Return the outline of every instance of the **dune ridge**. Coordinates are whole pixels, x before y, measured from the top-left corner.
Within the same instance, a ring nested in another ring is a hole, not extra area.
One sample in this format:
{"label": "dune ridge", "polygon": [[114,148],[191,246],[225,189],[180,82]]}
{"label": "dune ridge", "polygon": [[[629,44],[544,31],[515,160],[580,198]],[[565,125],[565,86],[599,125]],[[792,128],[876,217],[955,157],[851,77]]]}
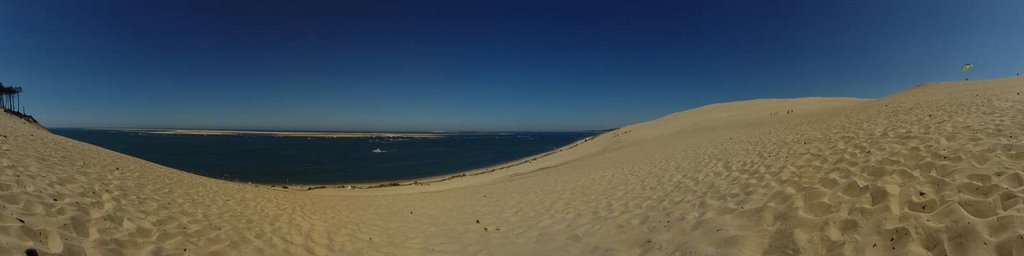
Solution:
{"label": "dune ridge", "polygon": [[338,189],[291,191],[201,177],[58,136],[33,127],[10,115],[0,114],[0,254],[17,255],[30,248],[44,254],[79,255],[340,255],[826,255],[1024,255],[1024,131],[1024,78],[1008,78],[981,81],[930,83],[880,99],[822,98],[756,100],[709,105],[608,132],[569,149],[499,171],[427,185],[354,190]]}

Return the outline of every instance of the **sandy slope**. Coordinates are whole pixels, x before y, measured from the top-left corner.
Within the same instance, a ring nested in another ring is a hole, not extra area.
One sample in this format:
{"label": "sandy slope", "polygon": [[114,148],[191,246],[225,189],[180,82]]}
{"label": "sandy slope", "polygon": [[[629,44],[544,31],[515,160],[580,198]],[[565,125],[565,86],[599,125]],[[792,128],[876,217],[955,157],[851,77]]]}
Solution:
{"label": "sandy slope", "polygon": [[47,133],[10,116],[0,114],[0,254],[20,254],[30,247],[44,253],[112,255],[120,254],[275,255],[395,254],[516,255],[789,255],[793,254],[954,255],[1024,255],[1024,139],[1024,78],[926,84],[879,100],[824,98],[748,101],[711,105],[607,133],[571,149],[500,171],[430,185],[363,190],[326,189],[304,192],[225,182],[188,174]]}

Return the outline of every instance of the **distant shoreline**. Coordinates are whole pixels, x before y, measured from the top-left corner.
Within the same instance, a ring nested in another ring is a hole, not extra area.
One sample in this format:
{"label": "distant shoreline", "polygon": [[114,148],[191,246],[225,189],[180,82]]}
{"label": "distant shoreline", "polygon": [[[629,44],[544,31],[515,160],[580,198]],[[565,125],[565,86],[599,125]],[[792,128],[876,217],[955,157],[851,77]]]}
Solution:
{"label": "distant shoreline", "polygon": [[[456,179],[490,173],[532,162],[580,145],[615,129],[599,132],[584,132],[589,134],[562,146],[533,154],[488,165],[451,172],[420,177],[400,178],[395,177],[372,181],[302,182],[294,183],[286,180],[266,181],[249,181],[205,175],[195,172],[191,173],[224,181],[236,183],[249,184],[289,190],[348,189],[367,189],[416,185],[429,185]],[[78,129],[111,131],[121,133],[175,135],[224,136],[287,137],[292,138],[314,137],[331,138],[369,138],[380,137],[403,138],[443,138],[453,136],[495,135],[515,135],[519,133],[533,133],[531,132],[497,132],[493,133],[479,132],[361,132],[275,131],[222,130],[206,129],[171,129],[149,128],[55,128],[59,129]],[[563,133],[561,132],[539,132],[543,133]]]}
{"label": "distant shoreline", "polygon": [[439,137],[455,135],[454,133],[411,133],[389,132],[306,132],[284,131],[254,131],[232,130],[215,130],[193,129],[109,129],[112,130],[127,131],[154,134],[191,135],[237,136],[242,135],[276,136],[281,137],[316,137],[337,138],[388,137],[427,138]]}
{"label": "distant shoreline", "polygon": [[601,136],[607,133],[600,133],[582,138],[564,146],[514,160],[479,168],[472,169],[446,174],[429,176],[416,178],[400,179],[384,181],[368,182],[311,184],[272,183],[247,182],[228,180],[223,180],[225,181],[243,184],[250,184],[290,190],[306,191],[322,189],[371,189],[417,185],[415,186],[429,185],[466,177],[488,174],[536,161],[567,150],[574,148]]}

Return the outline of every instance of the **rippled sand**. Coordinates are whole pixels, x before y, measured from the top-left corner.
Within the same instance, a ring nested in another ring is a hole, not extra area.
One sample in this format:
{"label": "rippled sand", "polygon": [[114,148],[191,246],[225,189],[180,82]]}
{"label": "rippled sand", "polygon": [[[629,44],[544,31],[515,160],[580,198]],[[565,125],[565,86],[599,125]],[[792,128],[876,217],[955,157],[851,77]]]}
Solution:
{"label": "rippled sand", "polygon": [[776,255],[806,254],[901,255],[1021,255],[1024,251],[1024,139],[1024,78],[925,84],[882,99],[820,98],[757,100],[710,105],[612,131],[558,152],[493,172],[424,185],[363,189],[322,189],[301,191],[227,182],[193,175],[50,134],[7,114],[0,114],[0,254],[19,255],[30,247],[44,254],[81,255],[151,254],[192,255],[409,255],[432,254],[469,255]]}

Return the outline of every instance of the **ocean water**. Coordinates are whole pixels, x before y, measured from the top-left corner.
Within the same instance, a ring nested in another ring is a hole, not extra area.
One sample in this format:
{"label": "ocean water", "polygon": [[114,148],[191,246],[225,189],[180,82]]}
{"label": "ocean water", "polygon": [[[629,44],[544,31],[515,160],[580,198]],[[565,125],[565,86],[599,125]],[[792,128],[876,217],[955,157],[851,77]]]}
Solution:
{"label": "ocean water", "polygon": [[59,135],[105,148],[173,168],[209,177],[228,180],[274,184],[327,184],[389,181],[442,175],[486,167],[549,151],[595,134],[591,132],[528,133],[478,133],[429,138],[403,138],[389,137],[343,138],[287,137],[251,135],[218,136],[153,134],[119,130],[77,129],[50,129]]}

